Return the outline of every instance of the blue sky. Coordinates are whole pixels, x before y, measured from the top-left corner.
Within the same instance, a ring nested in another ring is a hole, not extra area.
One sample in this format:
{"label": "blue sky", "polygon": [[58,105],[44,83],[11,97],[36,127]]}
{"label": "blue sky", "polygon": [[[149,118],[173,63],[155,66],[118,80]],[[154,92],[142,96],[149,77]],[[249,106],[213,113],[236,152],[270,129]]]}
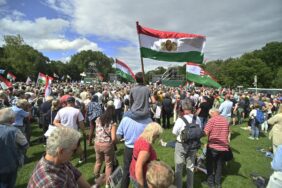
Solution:
{"label": "blue sky", "polygon": [[[207,37],[205,52],[205,58],[209,60],[224,59],[231,57],[237,57],[246,52],[262,48],[267,42],[276,41],[282,41],[282,0],[276,0],[267,1],[263,0],[219,0],[215,1],[199,0],[180,0],[176,1],[168,0],[146,0],[140,1],[122,0],[12,0],[0,0],[0,35],[15,34],[19,34],[24,38],[25,42],[41,52],[52,60],[60,60],[67,62],[71,56],[83,50],[100,50],[108,56],[120,59],[126,63],[136,72],[141,70],[138,43],[138,39],[135,22],[138,21],[141,25],[161,30],[201,34]],[[145,71],[161,66],[167,67],[176,64],[171,62],[160,62],[147,59],[144,59]],[[1,40],[0,45],[3,45],[3,40]]]}

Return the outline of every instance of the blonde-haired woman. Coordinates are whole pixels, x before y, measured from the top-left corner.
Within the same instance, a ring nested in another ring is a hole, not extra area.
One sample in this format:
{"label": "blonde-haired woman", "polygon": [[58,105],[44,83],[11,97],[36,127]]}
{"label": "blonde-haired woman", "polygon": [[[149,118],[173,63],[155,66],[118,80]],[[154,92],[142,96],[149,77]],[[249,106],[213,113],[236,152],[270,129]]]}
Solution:
{"label": "blonde-haired woman", "polygon": [[269,123],[267,124],[273,125],[273,126],[269,134],[269,139],[272,139],[273,147],[273,152],[275,153],[279,144],[280,146],[282,143],[282,105],[280,105],[279,109],[276,115],[272,117],[267,121]]}
{"label": "blonde-haired woman", "polygon": [[148,163],[152,161],[157,159],[156,151],[154,149],[152,145],[158,137],[162,134],[163,130],[161,126],[157,123],[153,122],[149,124],[146,127],[143,132],[136,141],[134,145],[134,146],[130,168],[130,173],[131,179],[134,185],[134,187],[143,187],[147,185],[145,178]]}

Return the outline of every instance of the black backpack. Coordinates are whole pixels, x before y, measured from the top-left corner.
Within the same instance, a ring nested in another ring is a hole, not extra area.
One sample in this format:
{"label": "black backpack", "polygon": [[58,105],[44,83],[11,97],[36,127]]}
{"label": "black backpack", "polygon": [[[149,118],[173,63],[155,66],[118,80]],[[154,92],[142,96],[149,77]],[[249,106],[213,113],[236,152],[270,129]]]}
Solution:
{"label": "black backpack", "polygon": [[187,118],[181,117],[181,118],[185,123],[186,125],[184,129],[181,132],[180,136],[181,142],[186,144],[190,145],[190,149],[199,149],[201,145],[200,140],[204,133],[199,124],[196,123],[196,118],[198,117],[194,115],[193,118],[192,123],[190,123],[185,119]]}

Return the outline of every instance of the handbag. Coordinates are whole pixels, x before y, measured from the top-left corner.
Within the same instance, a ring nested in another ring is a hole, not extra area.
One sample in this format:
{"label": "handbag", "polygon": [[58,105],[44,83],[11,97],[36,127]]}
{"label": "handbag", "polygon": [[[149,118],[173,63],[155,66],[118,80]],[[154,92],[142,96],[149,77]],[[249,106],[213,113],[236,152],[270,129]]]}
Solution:
{"label": "handbag", "polygon": [[224,161],[230,161],[234,158],[233,153],[231,147],[230,148],[229,146],[228,151],[224,151],[224,153],[223,157]]}

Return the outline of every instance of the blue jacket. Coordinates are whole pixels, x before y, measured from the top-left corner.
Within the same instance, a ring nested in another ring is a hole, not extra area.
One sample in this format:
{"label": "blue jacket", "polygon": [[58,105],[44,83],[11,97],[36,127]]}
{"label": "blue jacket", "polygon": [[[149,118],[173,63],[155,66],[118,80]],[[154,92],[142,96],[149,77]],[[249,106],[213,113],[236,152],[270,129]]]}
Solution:
{"label": "blue jacket", "polygon": [[29,146],[28,145],[27,141],[21,145],[17,144],[16,141],[16,135],[19,130],[16,127],[4,125],[0,125],[0,152],[1,150],[0,159],[0,174],[4,173],[8,173],[15,170],[21,165],[23,164],[23,149],[27,148]]}

